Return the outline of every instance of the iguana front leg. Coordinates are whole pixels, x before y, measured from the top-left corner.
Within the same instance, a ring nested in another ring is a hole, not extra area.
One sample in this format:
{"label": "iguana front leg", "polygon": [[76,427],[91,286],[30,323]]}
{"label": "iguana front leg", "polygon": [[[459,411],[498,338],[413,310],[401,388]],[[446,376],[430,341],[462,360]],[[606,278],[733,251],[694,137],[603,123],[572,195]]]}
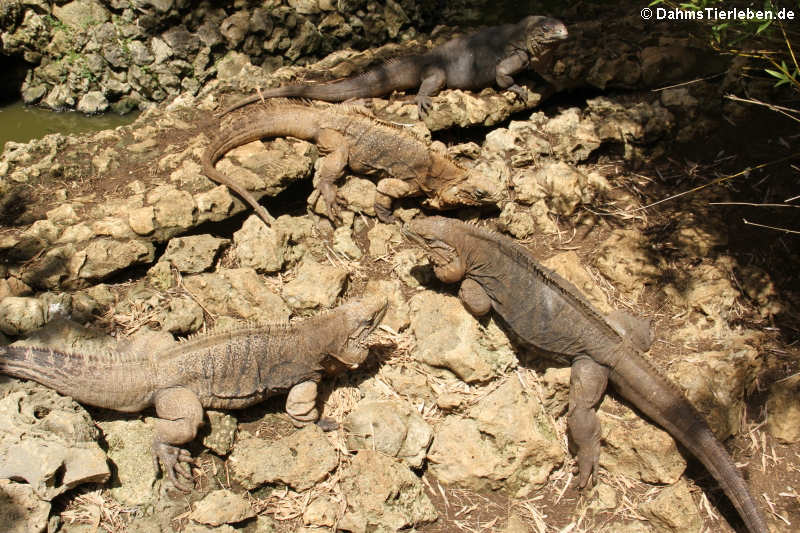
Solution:
{"label": "iguana front leg", "polygon": [[317,382],[311,380],[300,383],[292,387],[289,391],[286,402],[285,409],[295,427],[303,427],[312,423],[317,423],[323,430],[328,431],[338,428],[338,426],[335,421],[327,418],[320,419],[320,415],[316,406],[317,396]]}
{"label": "iguana front leg", "polygon": [[193,461],[188,451],[177,446],[195,439],[198,427],[203,423],[203,408],[196,394],[188,389],[181,387],[175,387],[157,391],[154,400],[154,404],[158,418],[155,421],[152,449],[157,470],[161,470],[157,461],[160,459],[169,478],[177,489],[187,492],[193,489],[191,472],[189,464]]}
{"label": "iguana front leg", "polygon": [[376,186],[377,190],[374,207],[379,220],[384,223],[390,224],[396,221],[395,217],[391,213],[391,207],[393,199],[406,197],[416,192],[416,191],[409,182],[395,178],[385,178],[378,181]]}
{"label": "iguana front leg", "polygon": [[516,50],[510,55],[498,63],[496,67],[496,84],[502,89],[506,89],[515,93],[523,102],[527,102],[527,92],[521,87],[515,83],[512,75],[526,68],[529,64],[529,57],[527,53],[521,50]]}
{"label": "iguana front leg", "polygon": [[418,106],[418,111],[419,117],[422,121],[427,116],[432,108],[431,96],[439,92],[446,84],[447,78],[445,69],[433,67],[422,73],[422,80],[415,101]]}
{"label": "iguana front leg", "polygon": [[339,208],[337,200],[337,188],[335,183],[343,174],[349,158],[349,150],[345,137],[336,131],[324,129],[318,134],[317,143],[322,152],[329,152],[320,161],[319,169],[316,178],[318,188],[326,205],[331,220],[338,223],[340,221]]}
{"label": "iguana front leg", "polygon": [[464,306],[469,312],[475,316],[483,316],[491,310],[491,301],[488,295],[479,283],[470,278],[467,278],[462,281],[459,291],[459,296]]}
{"label": "iguana front leg", "polygon": [[593,485],[597,479],[597,472],[599,464],[600,444],[601,433],[600,424],[596,411],[607,385],[609,370],[588,357],[580,356],[573,361],[570,382],[568,420],[568,428],[571,439],[570,446],[570,451],[576,455],[579,473],[578,484],[579,488],[585,488],[591,480]]}

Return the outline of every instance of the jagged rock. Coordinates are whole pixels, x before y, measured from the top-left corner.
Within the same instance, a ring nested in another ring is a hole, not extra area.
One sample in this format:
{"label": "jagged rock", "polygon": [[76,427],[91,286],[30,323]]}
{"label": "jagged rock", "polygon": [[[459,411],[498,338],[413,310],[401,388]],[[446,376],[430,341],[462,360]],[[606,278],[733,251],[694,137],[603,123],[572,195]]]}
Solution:
{"label": "jagged rock", "polygon": [[400,230],[397,226],[380,223],[376,223],[368,232],[367,235],[369,242],[369,255],[374,258],[384,256],[403,242]]}
{"label": "jagged rock", "polygon": [[588,185],[589,180],[587,176],[574,167],[562,161],[545,160],[538,168],[527,168],[516,173],[512,179],[517,195],[517,200],[522,203],[533,204],[541,200],[545,201],[554,213],[567,216],[572,215],[579,204],[592,202],[594,192]]}
{"label": "jagged rock", "polygon": [[199,273],[209,269],[214,265],[215,260],[223,246],[231,241],[224,239],[216,238],[209,235],[196,235],[184,237],[178,237],[170,240],[164,253],[160,260],[165,261],[175,266],[179,272],[188,274]]}
{"label": "jagged rock", "polygon": [[703,531],[703,522],[698,509],[692,497],[686,482],[682,480],[661,491],[656,498],[642,503],[639,507],[640,512],[647,517],[658,533],[697,533]]}
{"label": "jagged rock", "polygon": [[525,497],[533,490],[547,482],[550,472],[562,462],[564,457],[555,432],[538,402],[524,389],[518,380],[512,377],[497,389],[473,405],[466,418],[447,418],[439,427],[428,455],[430,470],[441,482],[475,490],[496,489],[505,486],[517,497]]}
{"label": "jagged rock", "polygon": [[188,297],[181,297],[179,298],[170,299],[164,318],[159,320],[163,329],[177,335],[186,335],[197,331],[203,326],[204,313],[202,307],[192,299]]}
{"label": "jagged rock", "polygon": [[350,450],[372,450],[405,460],[409,465],[415,468],[421,467],[433,435],[431,428],[413,407],[406,402],[391,401],[361,401],[348,416],[344,423],[344,429],[348,432],[347,445]]}
{"label": "jagged rock", "polygon": [[9,296],[0,301],[0,330],[9,335],[18,335],[31,332],[43,326],[45,322],[45,317],[43,305],[38,299],[29,297],[21,297]]}
{"label": "jagged rock", "polygon": [[401,281],[397,280],[372,279],[367,282],[365,290],[365,294],[371,294],[382,295],[388,298],[389,306],[381,323],[398,332],[406,328],[410,323],[408,304],[402,295]]}
{"label": "jagged rock", "polygon": [[321,496],[312,500],[303,512],[303,522],[308,525],[331,528],[336,524],[339,511],[339,503],[325,496]]}
{"label": "jagged rock", "polygon": [[800,394],[800,380],[796,375],[772,385],[767,402],[767,431],[781,442],[792,443],[800,441]]}
{"label": "jagged rock", "polygon": [[643,286],[654,282],[660,275],[655,254],[645,245],[645,241],[641,233],[634,230],[615,230],[607,240],[600,244],[596,258],[595,264],[599,271],[613,282],[618,290],[627,295],[639,295]]}
{"label": "jagged rock", "polygon": [[238,422],[236,418],[227,413],[211,410],[206,410],[208,421],[210,427],[209,432],[203,439],[203,445],[219,455],[226,455],[232,450]]}
{"label": "jagged rock", "polygon": [[105,22],[110,19],[110,13],[99,1],[93,0],[76,0],[60,6],[53,7],[53,16],[68,26],[81,29],[85,29],[90,26]]}
{"label": "jagged rock", "polygon": [[90,91],[82,96],[78,102],[77,107],[77,111],[87,114],[94,114],[101,113],[107,110],[109,105],[108,101],[101,91]]}
{"label": "jagged rock", "polygon": [[285,261],[285,255],[288,237],[278,229],[266,226],[261,219],[252,214],[245,222],[240,230],[234,233],[234,253],[242,266],[256,269],[260,272],[277,272],[283,268]]}
{"label": "jagged rock", "polygon": [[123,242],[102,238],[94,240],[82,251],[76,253],[71,259],[71,270],[76,273],[76,277],[87,280],[101,279],[109,275],[134,265],[152,262],[154,258],[155,250],[152,243],[132,240]]}
{"label": "jagged rock", "polygon": [[670,367],[669,377],[684,390],[687,397],[694,407],[698,409],[719,439],[723,440],[740,432],[746,406],[744,399],[745,392],[753,386],[755,377],[759,375],[761,367],[761,359],[757,350],[751,346],[732,339],[726,351],[708,351],[695,354],[686,355]]}
{"label": "jagged rock", "polygon": [[678,480],[686,468],[686,462],[678,451],[674,440],[669,434],[647,422],[627,408],[619,404],[614,405],[613,415],[609,414],[613,400],[606,396],[598,413],[602,429],[603,444],[601,448],[600,465],[615,474],[619,474],[650,483],[671,484]]}
{"label": "jagged rock", "polygon": [[203,524],[214,526],[237,523],[255,516],[255,512],[247,500],[240,495],[225,489],[209,492],[202,500],[198,501],[189,516],[191,520]]}
{"label": "jagged rock", "polygon": [[674,304],[693,310],[698,310],[715,322],[726,319],[731,315],[734,304],[740,295],[739,291],[733,286],[728,266],[723,260],[719,259],[717,264],[703,264],[692,270],[691,274],[664,287],[664,291],[670,298]]}
{"label": "jagged rock", "polygon": [[156,485],[158,473],[154,465],[151,449],[153,437],[153,430],[151,425],[141,420],[109,420],[96,422],[104,433],[108,448],[108,457],[115,467],[112,486],[109,490],[110,495],[116,500],[125,505],[143,505],[152,502],[157,496]]}
{"label": "jagged rock", "polygon": [[361,258],[363,254],[353,238],[353,231],[348,227],[343,225],[334,230],[333,239],[333,250],[352,260],[357,260]]}
{"label": "jagged rock", "polygon": [[364,450],[358,453],[341,475],[341,486],[347,502],[346,511],[338,524],[339,528],[357,533],[365,533],[371,531],[397,531],[431,522],[437,518],[437,512],[427,496],[419,479],[400,461],[370,450]]}
{"label": "jagged rock", "polygon": [[247,268],[238,269],[219,269],[216,273],[187,276],[182,280],[185,286],[203,305],[207,311],[218,315],[237,316],[247,320],[270,322],[278,322],[287,320],[290,312],[283,300],[266,285],[262,281],[253,269]]}
{"label": "jagged rock", "polygon": [[352,176],[348,176],[344,184],[338,189],[337,200],[341,201],[346,208],[356,213],[363,213],[370,216],[375,216],[375,211],[374,206],[377,189],[376,184],[369,180]]}
{"label": "jagged rock", "polygon": [[544,200],[540,200],[529,206],[521,206],[513,202],[509,202],[504,205],[503,209],[498,218],[498,228],[504,231],[519,239],[525,239],[535,234],[539,233],[552,234],[557,233],[558,229],[555,223],[549,216],[549,210]]}
{"label": "jagged rock", "polygon": [[415,295],[410,302],[411,328],[418,342],[411,355],[416,359],[433,367],[445,368],[467,383],[482,382],[489,380],[516,364],[514,353],[508,340],[492,319],[484,327],[466,311],[458,299],[429,291],[425,291]]}
{"label": "jagged rock", "polygon": [[12,385],[11,392],[0,400],[0,477],[26,481],[38,498],[49,501],[63,492],[83,483],[103,483],[111,476],[105,454],[96,442],[98,434],[88,414],[72,400],[42,386],[30,383]]}
{"label": "jagged rock", "polygon": [[342,291],[347,278],[347,271],[341,268],[320,264],[306,256],[297,269],[295,278],[283,286],[283,297],[287,304],[294,309],[306,310],[321,307],[331,307]]}
{"label": "jagged rock", "polygon": [[220,525],[220,526],[213,527],[195,523],[189,523],[182,531],[185,533],[234,533],[238,530],[227,524]]}
{"label": "jagged rock", "polygon": [[246,438],[236,442],[229,460],[233,477],[249,490],[256,488],[265,483],[283,483],[299,491],[306,490],[322,479],[338,465],[337,453],[330,444],[321,429],[317,425],[311,424],[287,437],[271,443],[258,438]]}
{"label": "jagged rock", "polygon": [[41,500],[33,491],[31,487],[5,479],[0,479],[0,521],[8,533],[38,533],[46,530],[51,506],[48,502]]}

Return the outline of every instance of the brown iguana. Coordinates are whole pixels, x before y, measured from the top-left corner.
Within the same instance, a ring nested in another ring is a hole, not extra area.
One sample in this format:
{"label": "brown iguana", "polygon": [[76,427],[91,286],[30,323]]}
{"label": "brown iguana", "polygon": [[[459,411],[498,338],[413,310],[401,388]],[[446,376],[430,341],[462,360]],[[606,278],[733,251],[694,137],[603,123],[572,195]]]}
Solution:
{"label": "brown iguana", "polygon": [[486,189],[490,184],[444,155],[434,152],[422,141],[399,126],[379,120],[360,108],[348,105],[333,105],[322,108],[278,99],[257,113],[237,122],[208,147],[202,157],[203,172],[211,179],[227,186],[250,204],[268,226],[274,219],[248,191],[216,169],[215,164],[231,149],[258,139],[282,136],[288,136],[314,142],[326,155],[321,159],[315,180],[332,219],[338,218],[337,189],[334,182],[343,175],[346,166],[354,172],[379,176],[375,205],[376,213],[383,222],[393,221],[390,210],[392,199],[424,194],[428,196],[427,204],[435,209],[496,204],[500,192],[490,193]]}
{"label": "brown iguana", "polygon": [[469,35],[456,37],[424,54],[395,59],[357,76],[314,85],[292,85],[266,90],[237,102],[225,109],[222,115],[263,98],[294,97],[315,99],[332,102],[341,102],[352,99],[382,96],[392,92],[419,87],[416,99],[421,119],[431,110],[431,97],[444,87],[462,89],[482,89],[495,83],[502,89],[507,89],[524,99],[527,93],[514,82],[512,75],[541,61],[550,45],[567,37],[567,29],[560,20],[542,16],[528,16],[517,23],[490,27]]}
{"label": "brown iguana", "polygon": [[579,485],[582,489],[596,476],[600,449],[600,423],[595,411],[610,380],[619,394],[665,429],[703,463],[735,505],[751,533],[769,533],[766,524],[733,461],[704,420],[675,385],[663,376],[640,354],[650,347],[649,327],[640,320],[620,311],[604,316],[582,297],[573,285],[537,262],[527,250],[509,238],[461,221],[440,217],[411,220],[405,231],[406,235],[424,247],[433,263],[436,277],[447,284],[461,281],[459,295],[466,308],[475,315],[483,315],[494,309],[496,315],[521,346],[572,363],[569,401],[568,426],[579,469]]}
{"label": "brown iguana", "polygon": [[195,335],[184,341],[132,341],[128,346],[111,353],[73,353],[44,348],[11,345],[0,347],[0,372],[36,381],[84,404],[125,412],[137,412],[154,405],[157,414],[152,447],[157,469],[159,457],[174,485],[183,491],[191,489],[190,453],[179,446],[194,439],[198,428],[203,422],[204,408],[225,409],[243,408],[260,402],[273,395],[287,392],[286,411],[297,426],[319,420],[316,404],[317,384],[324,372],[331,373],[358,366],[368,355],[367,338],[380,322],[388,306],[387,299],[371,297],[350,302],[306,320],[290,324],[259,324]]}

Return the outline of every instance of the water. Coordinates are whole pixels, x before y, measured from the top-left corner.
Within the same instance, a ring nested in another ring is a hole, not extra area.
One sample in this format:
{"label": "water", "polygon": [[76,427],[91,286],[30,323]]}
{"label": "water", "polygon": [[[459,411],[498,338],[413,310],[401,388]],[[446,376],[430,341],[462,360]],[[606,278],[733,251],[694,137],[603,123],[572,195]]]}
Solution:
{"label": "water", "polygon": [[112,113],[92,116],[87,116],[77,112],[56,112],[35,107],[26,106],[20,101],[6,105],[0,106],[0,152],[1,154],[7,141],[24,142],[53,133],[72,134],[110,129],[129,124],[137,118],[139,112],[133,112],[123,116]]}

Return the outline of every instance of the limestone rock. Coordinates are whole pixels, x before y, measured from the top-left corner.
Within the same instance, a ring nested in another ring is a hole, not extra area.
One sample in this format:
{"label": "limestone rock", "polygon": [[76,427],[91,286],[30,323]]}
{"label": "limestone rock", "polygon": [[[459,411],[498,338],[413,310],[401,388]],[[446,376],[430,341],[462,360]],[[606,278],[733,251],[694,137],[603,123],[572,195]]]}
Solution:
{"label": "limestone rock", "polygon": [[101,91],[90,91],[82,96],[78,102],[77,107],[76,107],[78,111],[86,114],[95,114],[104,112],[108,109],[109,103]]}
{"label": "limestone rock", "polygon": [[400,233],[400,229],[394,225],[389,225],[381,223],[377,223],[368,231],[367,235],[369,242],[369,255],[374,258],[384,256],[393,250],[402,243],[402,237]]}
{"label": "limestone rock", "polygon": [[173,238],[169,242],[161,260],[166,261],[175,266],[180,272],[189,274],[202,272],[211,268],[220,251],[229,241],[225,239],[216,238],[209,235],[195,235],[191,236]]}
{"label": "limestone rock", "polygon": [[233,449],[234,438],[237,428],[237,419],[231,415],[225,412],[210,410],[206,410],[206,414],[210,428],[209,433],[202,440],[203,446],[207,447],[219,455],[226,455]]}
{"label": "limestone rock", "polygon": [[0,523],[4,524],[4,528],[7,533],[37,533],[46,531],[51,504],[38,498],[31,487],[5,479],[0,479]]}
{"label": "limestone rock", "polygon": [[331,528],[336,524],[339,512],[339,503],[325,496],[322,496],[311,500],[303,513],[303,522],[308,525]]}
{"label": "limestone rock", "polygon": [[386,297],[389,302],[389,306],[383,319],[381,324],[387,326],[393,330],[398,332],[406,328],[410,324],[409,311],[409,306],[402,294],[400,280],[394,280],[370,279],[367,283],[365,290],[365,294],[372,294]]}
{"label": "limestone rock", "polygon": [[598,414],[602,428],[603,443],[600,456],[600,465],[615,474],[620,474],[650,483],[671,484],[678,480],[686,468],[686,462],[678,451],[674,439],[664,431],[645,421],[626,407],[617,404],[612,417],[606,412],[613,401],[607,397],[603,401]]}
{"label": "limestone rock", "polygon": [[148,263],[153,261],[155,251],[152,243],[132,240],[122,242],[111,239],[96,239],[91,242],[84,251],[76,254],[73,258],[73,270],[77,272],[77,277],[88,280],[95,279],[101,279],[109,275],[134,265]]}
{"label": "limestone rock", "polygon": [[347,445],[350,450],[372,450],[405,460],[411,466],[415,468],[421,467],[433,435],[431,428],[414,408],[406,402],[389,401],[363,401],[358,404],[345,420],[344,427],[347,432]]}
{"label": "limestone rock", "polygon": [[324,478],[338,463],[337,454],[320,428],[313,424],[301,429],[289,436],[271,443],[258,438],[246,438],[237,442],[229,459],[233,476],[248,490],[256,488],[265,483],[283,483],[298,491],[306,490]]}
{"label": "limestone rock", "polygon": [[344,288],[347,277],[347,271],[341,268],[331,266],[318,263],[312,259],[306,257],[298,267],[295,278],[284,285],[283,296],[288,305],[295,309],[307,310],[322,307],[331,307]]}
{"label": "limestone rock", "polygon": [[526,168],[516,173],[512,178],[518,201],[527,204],[533,204],[541,200],[545,201],[552,212],[566,216],[572,215],[579,204],[591,202],[594,196],[594,192],[588,185],[589,181],[587,176],[578,169],[562,161],[545,160],[536,168]]}
{"label": "limestone rock", "polygon": [[581,294],[594,306],[603,313],[607,314],[613,310],[609,304],[606,295],[600,288],[595,280],[591,277],[582,264],[581,260],[575,251],[569,251],[555,255],[542,262],[544,266],[553,270],[558,274],[577,287]]}
{"label": "limestone rock", "polygon": [[43,326],[45,322],[45,312],[42,304],[37,298],[26,297],[9,296],[0,301],[0,331],[10,335],[18,335],[31,332]]}
{"label": "limestone rock", "polygon": [[158,495],[155,489],[158,473],[154,465],[151,452],[153,433],[152,427],[144,421],[138,420],[110,420],[98,422],[108,444],[108,457],[114,465],[114,483],[109,490],[110,495],[116,500],[125,505],[143,505],[151,502]]}
{"label": "limestone rock", "polygon": [[98,434],[88,414],[72,400],[40,385],[30,383],[14,385],[10,393],[0,400],[0,477],[26,481],[38,498],[49,501],[65,491],[83,483],[103,483],[111,476],[105,454],[96,442]]}
{"label": "limestone rock", "polygon": [[196,504],[189,516],[191,520],[203,524],[214,526],[237,523],[255,516],[255,512],[245,498],[226,489],[212,491]]}
{"label": "limestone rock", "polygon": [[795,377],[780,381],[772,385],[767,402],[767,431],[781,442],[792,443],[800,441],[800,380]]}
{"label": "limestone rock", "polygon": [[199,304],[189,297],[179,297],[170,299],[167,309],[165,310],[163,318],[159,318],[163,329],[172,333],[179,335],[186,335],[197,331],[203,326],[204,312],[202,308]]}
{"label": "limestone rock", "polygon": [[363,450],[357,454],[341,475],[341,486],[347,502],[347,508],[338,525],[339,528],[357,533],[365,533],[371,531],[397,531],[415,527],[437,519],[437,512],[426,494],[420,481],[403,462],[370,450]]}
{"label": "limestone rock", "polygon": [[659,278],[660,271],[657,267],[657,260],[654,254],[646,248],[643,236],[635,230],[615,230],[609,238],[600,245],[595,263],[600,272],[612,281],[620,291],[627,295],[638,295],[644,285],[652,283]]}
{"label": "limestone rock", "polygon": [[415,295],[410,302],[411,328],[418,342],[412,353],[414,358],[430,366],[444,368],[452,372],[463,381],[470,383],[487,381],[516,364],[516,359],[508,339],[495,323],[493,319],[484,327],[466,311],[458,299],[429,291],[425,291]]}
{"label": "limestone rock", "polygon": [[201,274],[184,277],[183,282],[186,287],[202,304],[209,312],[220,315],[237,316],[247,320],[270,322],[284,321],[288,319],[290,312],[284,301],[263,282],[253,269],[241,268],[239,269],[219,269],[216,273]]}
{"label": "limestone rock", "polygon": [[661,491],[657,497],[640,505],[639,509],[645,517],[649,518],[651,523],[659,533],[698,533],[704,530],[703,522],[698,509],[692,497],[686,482],[682,480]]}
{"label": "limestone rock", "polygon": [[352,260],[357,260],[361,258],[363,254],[353,238],[352,230],[346,226],[340,226],[334,230],[333,241],[333,250]]}
{"label": "limestone rock", "polygon": [[338,189],[337,199],[341,201],[350,210],[356,213],[363,213],[370,216],[375,216],[375,211],[374,207],[377,188],[375,184],[371,181],[366,179],[348,176],[346,182]]}
{"label": "limestone rock", "polygon": [[548,421],[539,403],[523,388],[519,380],[512,377],[497,389],[482,399],[471,408],[467,418],[447,418],[439,427],[428,455],[430,470],[442,483],[478,490],[495,489],[505,486],[514,493],[515,497],[525,497],[535,489],[547,482],[550,472],[560,464],[564,458],[555,430]]}

